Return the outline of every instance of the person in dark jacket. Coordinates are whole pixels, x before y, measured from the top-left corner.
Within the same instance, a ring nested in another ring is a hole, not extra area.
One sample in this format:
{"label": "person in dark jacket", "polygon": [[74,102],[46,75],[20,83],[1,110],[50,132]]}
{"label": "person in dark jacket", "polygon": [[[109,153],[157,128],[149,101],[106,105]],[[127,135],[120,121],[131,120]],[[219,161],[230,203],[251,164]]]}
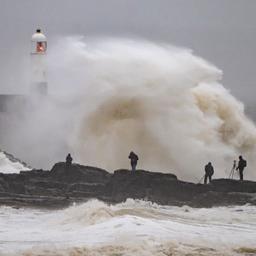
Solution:
{"label": "person in dark jacket", "polygon": [[243,159],[243,158],[240,154],[239,159],[238,165],[236,169],[236,170],[240,170],[239,171],[240,180],[243,181],[243,173],[244,169],[247,165],[247,163],[245,159]]}
{"label": "person in dark jacket", "polygon": [[129,158],[131,163],[132,171],[135,171],[136,169],[137,163],[139,159],[137,155],[132,151],[131,151],[128,158]]}
{"label": "person in dark jacket", "polygon": [[205,173],[204,180],[204,184],[207,184],[207,180],[209,177],[209,182],[211,182],[213,174],[214,174],[214,169],[210,161],[205,167]]}
{"label": "person in dark jacket", "polygon": [[73,164],[72,163],[73,158],[72,158],[70,153],[69,153],[66,158],[66,166],[69,167]]}

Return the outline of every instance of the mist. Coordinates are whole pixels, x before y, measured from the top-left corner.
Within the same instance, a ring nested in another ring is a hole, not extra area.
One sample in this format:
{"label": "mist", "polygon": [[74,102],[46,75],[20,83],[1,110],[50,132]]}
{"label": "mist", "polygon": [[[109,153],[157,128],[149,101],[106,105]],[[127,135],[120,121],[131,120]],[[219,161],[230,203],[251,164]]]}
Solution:
{"label": "mist", "polygon": [[27,111],[18,116],[1,116],[2,145],[16,153],[33,166],[47,168],[57,161],[64,160],[67,153],[71,152],[76,162],[101,167],[111,171],[116,169],[129,167],[128,154],[132,149],[140,156],[138,168],[156,171],[175,173],[180,178],[196,181],[204,174],[203,166],[210,161],[214,164],[216,177],[228,177],[233,161],[241,154],[247,159],[246,178],[255,179],[255,157],[256,129],[254,124],[244,113],[244,106],[221,85],[222,71],[202,58],[195,56],[191,50],[168,45],[139,40],[104,38],[85,41],[83,37],[65,37],[55,42],[48,55],[48,67],[49,95],[48,99],[36,99],[27,107]]}

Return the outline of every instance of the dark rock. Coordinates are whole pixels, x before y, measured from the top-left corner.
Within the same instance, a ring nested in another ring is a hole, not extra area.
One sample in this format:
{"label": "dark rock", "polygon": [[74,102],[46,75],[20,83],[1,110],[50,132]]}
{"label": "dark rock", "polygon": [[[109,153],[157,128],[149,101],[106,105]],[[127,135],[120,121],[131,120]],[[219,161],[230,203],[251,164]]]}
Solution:
{"label": "dark rock", "polygon": [[211,186],[212,184],[213,189],[217,191],[228,192],[232,191],[233,192],[253,193],[256,193],[256,183],[252,181],[248,181],[244,180],[245,181],[226,179],[216,179],[218,180],[213,180]]}
{"label": "dark rock", "polygon": [[129,198],[149,200],[160,204],[177,205],[187,205],[195,207],[210,207],[215,206],[251,204],[256,205],[256,182],[221,179],[213,180],[211,184],[207,185],[197,184],[181,181],[177,179],[176,175],[170,174],[151,172],[140,170],[133,172],[124,169],[118,170],[111,174],[102,169],[88,166],[84,166],[77,164],[73,164],[68,168],[65,163],[58,163],[53,166],[52,171],[35,170],[23,172],[19,174],[0,174],[0,204],[13,205],[18,207],[22,206],[39,207],[52,207],[56,208],[68,206],[73,202],[82,202],[92,198],[97,198],[112,203],[121,202]]}
{"label": "dark rock", "polygon": [[74,182],[79,182],[83,181],[88,182],[101,182],[105,183],[110,176],[110,174],[106,171],[102,169],[94,167],[84,166],[77,164],[72,164],[71,166],[67,166],[66,163],[61,162],[54,165],[50,173],[51,178],[56,179],[63,181]]}

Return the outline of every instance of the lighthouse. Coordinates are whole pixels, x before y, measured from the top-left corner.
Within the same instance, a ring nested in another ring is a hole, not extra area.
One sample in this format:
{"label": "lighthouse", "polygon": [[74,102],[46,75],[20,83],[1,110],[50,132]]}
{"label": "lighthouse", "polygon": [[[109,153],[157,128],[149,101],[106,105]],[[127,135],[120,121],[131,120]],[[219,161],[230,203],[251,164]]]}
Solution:
{"label": "lighthouse", "polygon": [[46,69],[46,65],[47,43],[47,39],[45,35],[41,32],[41,29],[37,29],[35,33],[32,35],[31,42],[31,93],[41,96],[43,96],[47,95],[48,89],[47,82]]}

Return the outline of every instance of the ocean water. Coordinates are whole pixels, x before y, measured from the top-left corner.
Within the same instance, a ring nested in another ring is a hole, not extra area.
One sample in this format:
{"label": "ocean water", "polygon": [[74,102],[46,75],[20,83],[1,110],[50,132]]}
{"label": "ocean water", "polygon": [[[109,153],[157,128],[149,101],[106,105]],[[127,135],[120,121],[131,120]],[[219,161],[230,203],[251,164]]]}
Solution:
{"label": "ocean water", "polygon": [[94,256],[103,255],[114,256],[129,255],[138,256],[205,255],[256,255],[256,207],[248,205],[242,206],[220,207],[207,209],[203,208],[164,206],[145,201],[128,199],[125,203],[110,205],[97,200],[93,200],[61,210],[47,210],[22,208],[0,207],[0,256],[13,255],[31,256],[35,255],[56,256],[80,256],[85,255]]}

